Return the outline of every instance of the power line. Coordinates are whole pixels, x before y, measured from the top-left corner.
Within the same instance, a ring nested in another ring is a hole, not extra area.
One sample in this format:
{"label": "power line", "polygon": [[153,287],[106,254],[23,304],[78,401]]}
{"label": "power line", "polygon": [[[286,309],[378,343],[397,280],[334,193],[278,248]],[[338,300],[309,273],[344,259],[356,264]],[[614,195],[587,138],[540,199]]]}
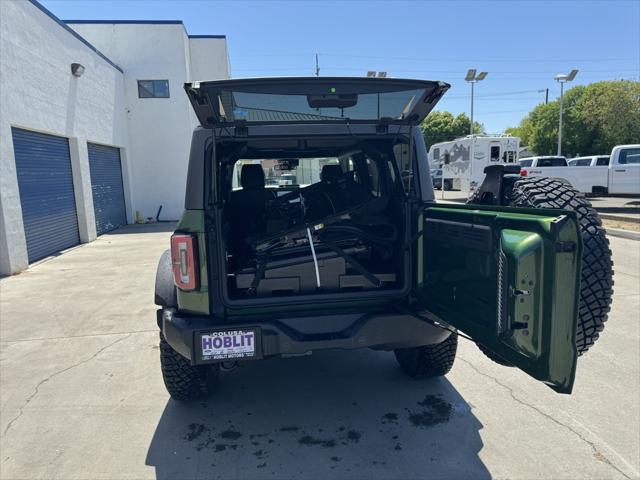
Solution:
{"label": "power line", "polygon": [[311,57],[315,55],[330,57],[355,58],[359,58],[368,60],[375,59],[386,60],[384,61],[394,60],[454,62],[494,62],[498,63],[505,62],[539,62],[543,63],[564,62],[577,62],[590,63],[595,62],[600,63],[604,62],[627,61],[638,62],[638,57],[619,57],[572,59],[534,58],[497,58],[491,59],[484,58],[419,57],[381,56],[337,53],[308,52],[302,53],[271,53],[245,54],[233,55],[234,58],[279,57]]}
{"label": "power line", "polygon": [[482,116],[498,114],[515,113],[527,113],[531,111],[531,109],[527,109],[529,110],[512,110],[496,111],[480,112]]}
{"label": "power line", "polygon": [[493,62],[497,63],[504,62],[541,62],[545,63],[560,62],[599,62],[597,63],[616,61],[637,61],[638,57],[621,57],[617,58],[611,57],[603,58],[581,59],[552,59],[548,58],[540,59],[519,58],[515,59],[485,59],[479,58],[471,59],[467,58],[465,59],[446,57],[448,58],[426,57],[399,57],[371,56],[347,54],[321,53],[322,56],[370,59],[393,60],[407,60],[451,62]]}
{"label": "power line", "polygon": [[[464,75],[465,71],[463,70],[450,70],[428,69],[393,69],[394,71],[399,72],[430,73],[443,73]],[[544,74],[553,75],[558,72],[554,70],[542,71],[496,71],[492,70],[491,74]],[[363,67],[359,68],[351,67],[323,67],[323,70],[340,71],[355,71],[362,72],[366,71],[369,67]],[[581,69],[581,73],[611,73],[613,69],[599,70],[587,70]],[[308,67],[276,67],[285,70],[308,70]],[[636,72],[640,73],[640,69],[615,69],[614,72]],[[263,71],[264,68],[233,69],[239,71]],[[540,77],[544,79],[548,77]]]}

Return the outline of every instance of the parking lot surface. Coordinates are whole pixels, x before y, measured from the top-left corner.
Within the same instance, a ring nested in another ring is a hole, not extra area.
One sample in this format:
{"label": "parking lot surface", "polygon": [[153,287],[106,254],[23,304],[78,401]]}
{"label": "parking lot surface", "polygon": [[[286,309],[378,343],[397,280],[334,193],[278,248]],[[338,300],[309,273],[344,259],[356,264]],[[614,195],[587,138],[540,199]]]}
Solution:
{"label": "parking lot surface", "polygon": [[222,376],[218,392],[207,400],[186,405],[171,401],[163,386],[159,366],[158,336],[152,299],[157,258],[168,246],[170,224],[138,227],[130,226],[35,266],[20,275],[0,280],[0,349],[0,477],[4,479],[62,478],[66,479],[213,478],[589,478],[600,479],[639,478],[640,463],[640,242],[612,237],[615,266],[615,294],[611,315],[601,340],[579,361],[576,385],[572,396],[561,396],[517,370],[492,364],[472,343],[462,340],[455,366],[447,378],[417,382],[402,376],[391,353],[369,351],[327,351],[304,357],[257,362]]}

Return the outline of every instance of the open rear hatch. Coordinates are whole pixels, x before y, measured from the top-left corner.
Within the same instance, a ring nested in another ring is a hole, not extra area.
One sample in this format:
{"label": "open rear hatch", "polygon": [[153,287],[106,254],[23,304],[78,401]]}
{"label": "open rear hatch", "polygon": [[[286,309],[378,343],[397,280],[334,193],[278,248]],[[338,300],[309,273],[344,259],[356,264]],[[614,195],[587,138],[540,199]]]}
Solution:
{"label": "open rear hatch", "polygon": [[264,78],[185,83],[185,89],[201,125],[208,128],[241,124],[324,123],[361,123],[382,122],[392,124],[417,125],[427,116],[450,86],[444,82],[382,78],[363,78],[299,77],[295,78]]}

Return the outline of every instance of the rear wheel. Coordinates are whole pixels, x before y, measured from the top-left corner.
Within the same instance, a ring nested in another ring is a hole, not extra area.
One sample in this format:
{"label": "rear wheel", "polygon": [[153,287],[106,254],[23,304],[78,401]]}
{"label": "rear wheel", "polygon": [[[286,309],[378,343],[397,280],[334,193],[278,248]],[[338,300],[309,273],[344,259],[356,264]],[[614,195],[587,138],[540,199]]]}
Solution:
{"label": "rear wheel", "polygon": [[397,360],[402,370],[410,377],[421,377],[426,378],[446,375],[451,369],[454,363],[458,342],[458,337],[457,333],[452,333],[447,339],[440,343],[432,345],[401,349],[396,349],[394,352]]}
{"label": "rear wheel", "polygon": [[[613,264],[608,240],[599,215],[584,196],[576,190],[564,179],[539,177],[525,178],[509,176],[503,178],[503,193],[502,204],[517,207],[565,209],[577,212],[583,244],[580,294],[576,343],[579,355],[583,354],[597,341],[607,319],[613,292]],[[488,354],[489,358],[506,365],[505,361]],[[475,195],[469,203],[480,203]],[[486,349],[480,348],[486,353]]]}
{"label": "rear wheel", "polygon": [[217,364],[210,366],[192,366],[188,360],[172,348],[165,339],[161,332],[160,335],[160,355],[161,367],[164,383],[167,390],[173,399],[181,401],[188,401],[209,396],[213,391],[219,375],[219,367]]}

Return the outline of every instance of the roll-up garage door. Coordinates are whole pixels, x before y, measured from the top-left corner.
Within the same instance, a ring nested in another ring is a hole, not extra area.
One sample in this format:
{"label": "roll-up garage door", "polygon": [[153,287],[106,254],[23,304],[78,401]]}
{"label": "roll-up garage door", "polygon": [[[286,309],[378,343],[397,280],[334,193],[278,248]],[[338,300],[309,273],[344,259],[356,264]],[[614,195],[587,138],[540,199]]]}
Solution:
{"label": "roll-up garage door", "polygon": [[29,263],[33,262],[80,243],[69,146],[66,138],[12,128],[12,135],[17,176]]}
{"label": "roll-up garage door", "polygon": [[118,148],[88,143],[88,151],[97,234],[100,235],[127,224],[120,154]]}

